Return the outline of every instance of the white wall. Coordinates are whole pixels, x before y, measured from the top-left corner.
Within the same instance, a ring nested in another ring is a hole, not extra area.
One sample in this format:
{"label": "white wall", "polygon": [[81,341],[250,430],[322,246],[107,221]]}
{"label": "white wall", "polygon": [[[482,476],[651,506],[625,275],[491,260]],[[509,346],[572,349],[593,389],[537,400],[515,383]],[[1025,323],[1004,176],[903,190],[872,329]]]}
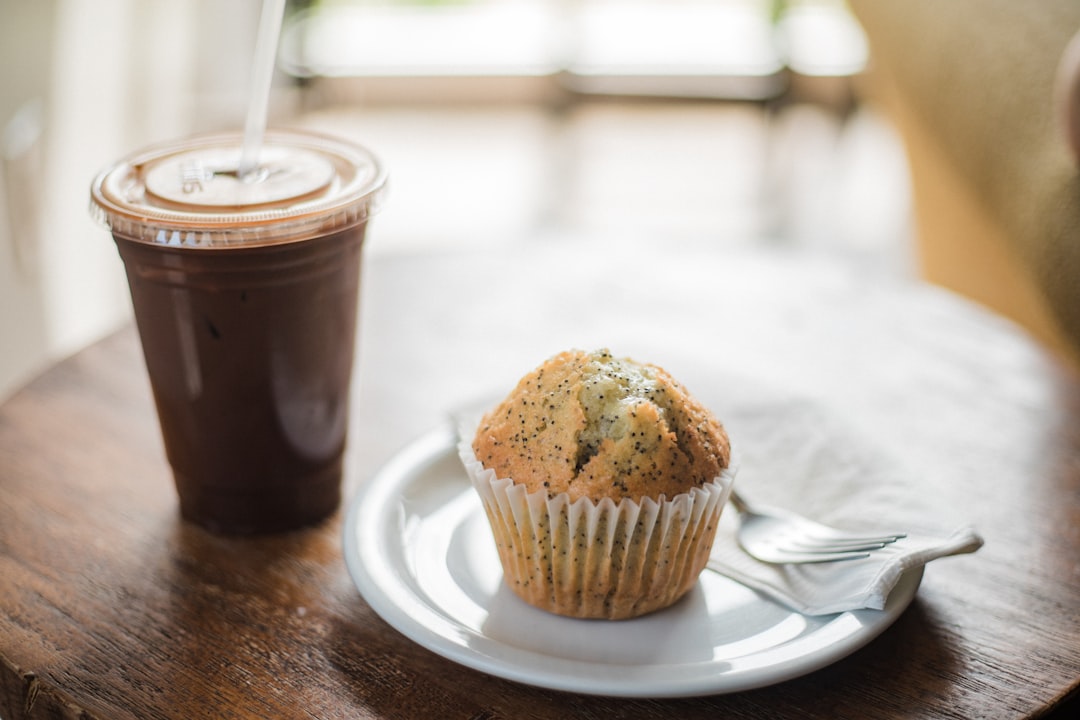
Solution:
{"label": "white wall", "polygon": [[45,357],[48,347],[39,248],[40,190],[34,178],[43,170],[44,102],[51,69],[52,27],[55,3],[0,0],[0,64],[5,70],[0,81],[0,154],[3,170],[0,174],[0,399],[10,386],[31,374]]}

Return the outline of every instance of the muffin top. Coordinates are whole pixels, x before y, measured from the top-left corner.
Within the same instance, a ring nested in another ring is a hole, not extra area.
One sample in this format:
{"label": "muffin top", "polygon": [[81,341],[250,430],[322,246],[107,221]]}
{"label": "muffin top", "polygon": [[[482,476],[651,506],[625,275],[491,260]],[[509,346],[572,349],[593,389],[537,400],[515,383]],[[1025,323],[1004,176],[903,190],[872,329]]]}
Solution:
{"label": "muffin top", "polygon": [[520,380],[514,390],[482,419],[472,444],[477,459],[487,468],[526,487],[530,493],[545,489],[550,497],[566,491],[572,501],[584,496],[596,501],[609,496],[613,501],[670,498],[713,481],[730,462],[730,442],[724,429],[715,417],[661,367],[614,356],[607,350],[588,352],[573,350],[554,356]]}

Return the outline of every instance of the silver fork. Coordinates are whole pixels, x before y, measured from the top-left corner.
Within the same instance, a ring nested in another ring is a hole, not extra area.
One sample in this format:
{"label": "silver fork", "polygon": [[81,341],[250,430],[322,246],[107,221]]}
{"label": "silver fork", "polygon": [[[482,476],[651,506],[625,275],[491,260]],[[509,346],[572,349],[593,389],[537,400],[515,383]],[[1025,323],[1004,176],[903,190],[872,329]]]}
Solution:
{"label": "silver fork", "polygon": [[862,559],[907,535],[903,532],[865,533],[851,532],[823,525],[783,509],[764,506],[751,506],[733,490],[729,500],[738,513],[740,523],[737,536],[740,546],[750,555],[761,561],[774,564],[831,562]]}

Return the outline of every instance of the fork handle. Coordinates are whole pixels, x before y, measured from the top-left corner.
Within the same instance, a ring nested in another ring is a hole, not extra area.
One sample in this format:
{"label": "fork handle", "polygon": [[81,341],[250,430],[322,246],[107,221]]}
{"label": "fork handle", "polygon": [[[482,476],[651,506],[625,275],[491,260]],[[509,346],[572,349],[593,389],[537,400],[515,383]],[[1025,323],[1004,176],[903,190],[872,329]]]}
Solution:
{"label": "fork handle", "polygon": [[750,508],[747,502],[738,494],[733,487],[729,496],[729,501],[739,513],[745,513],[750,511]]}

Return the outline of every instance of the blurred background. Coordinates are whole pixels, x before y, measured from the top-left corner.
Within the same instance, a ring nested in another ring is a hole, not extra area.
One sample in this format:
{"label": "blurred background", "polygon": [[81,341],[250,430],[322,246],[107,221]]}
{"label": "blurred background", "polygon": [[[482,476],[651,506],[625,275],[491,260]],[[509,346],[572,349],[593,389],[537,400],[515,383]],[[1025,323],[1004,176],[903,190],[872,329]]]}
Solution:
{"label": "blurred background", "polygon": [[[523,243],[706,244],[725,252],[760,246],[772,252],[831,253],[889,278],[914,275],[909,170],[894,126],[863,96],[869,58],[866,36],[840,0],[293,0],[288,3],[271,106],[271,124],[312,127],[345,135],[373,148],[391,168],[393,194],[371,229],[368,255],[511,247]],[[89,183],[102,166],[147,143],[196,132],[242,128],[260,1],[252,0],[0,0],[0,52],[5,70],[0,85],[0,400],[50,363],[128,322],[129,302],[121,264],[108,234],[87,215]]]}

